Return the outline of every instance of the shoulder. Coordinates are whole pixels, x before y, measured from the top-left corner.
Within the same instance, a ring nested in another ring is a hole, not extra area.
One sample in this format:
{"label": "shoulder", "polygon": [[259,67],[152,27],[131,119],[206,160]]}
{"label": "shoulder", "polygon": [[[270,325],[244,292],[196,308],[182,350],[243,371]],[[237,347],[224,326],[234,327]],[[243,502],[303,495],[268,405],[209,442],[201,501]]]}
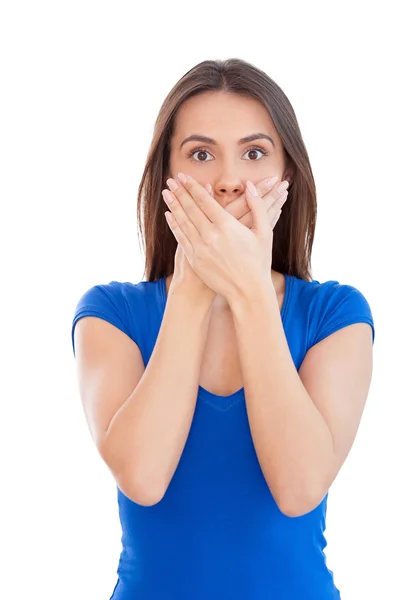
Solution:
{"label": "shoulder", "polygon": [[137,343],[140,330],[140,325],[151,306],[151,298],[156,303],[155,294],[159,288],[156,282],[149,282],[143,281],[138,283],[115,281],[92,286],[83,293],[76,304],[72,321],[72,342],[74,350],[74,331],[77,321],[81,318],[87,316],[93,316],[104,319],[122,331]]}
{"label": "shoulder", "polygon": [[77,303],[76,310],[82,307],[86,307],[90,305],[109,307],[113,306],[118,311],[122,311],[126,312],[127,308],[137,307],[146,301],[154,293],[157,282],[152,282],[142,281],[138,283],[116,281],[114,280],[105,284],[96,284],[85,291]]}
{"label": "shoulder", "polygon": [[302,309],[307,313],[308,335],[308,347],[312,346],[339,329],[348,325],[360,322],[368,323],[372,327],[373,343],[375,335],[374,321],[370,305],[364,294],[356,287],[350,284],[342,283],[336,280],[330,280],[323,282],[317,280],[307,281],[300,280],[296,278],[297,286],[298,302],[302,304]]}
{"label": "shoulder", "polygon": [[75,318],[82,313],[92,309],[101,312],[113,312],[121,316],[126,312],[126,304],[131,298],[136,296],[136,284],[114,281],[104,284],[97,284],[90,287],[82,294],[77,303],[75,310]]}

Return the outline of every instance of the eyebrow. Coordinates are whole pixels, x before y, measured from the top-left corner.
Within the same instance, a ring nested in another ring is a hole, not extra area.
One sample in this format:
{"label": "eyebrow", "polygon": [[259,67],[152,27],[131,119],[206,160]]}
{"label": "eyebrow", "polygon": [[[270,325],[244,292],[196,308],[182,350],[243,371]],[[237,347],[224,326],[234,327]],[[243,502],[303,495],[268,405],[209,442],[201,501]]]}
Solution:
{"label": "eyebrow", "polygon": [[[275,146],[274,142],[271,137],[263,133],[258,132],[247,136],[242,138],[238,140],[238,144],[242,145],[249,142],[260,139],[265,139],[271,142],[273,146]],[[217,145],[217,142],[213,139],[209,137],[197,134],[194,134],[184,139],[180,146],[180,150],[184,144],[191,141],[197,141],[208,144]]]}

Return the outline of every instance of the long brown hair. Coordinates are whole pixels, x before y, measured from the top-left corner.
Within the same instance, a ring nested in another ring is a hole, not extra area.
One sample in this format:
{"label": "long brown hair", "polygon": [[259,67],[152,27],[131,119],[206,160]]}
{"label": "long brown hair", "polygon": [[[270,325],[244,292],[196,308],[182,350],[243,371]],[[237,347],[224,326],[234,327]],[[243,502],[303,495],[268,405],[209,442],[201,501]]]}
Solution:
{"label": "long brown hair", "polygon": [[257,99],[267,110],[281,139],[284,150],[285,167],[291,166],[293,172],[288,197],[278,221],[273,230],[272,268],[276,271],[289,274],[311,282],[311,254],[314,237],[317,209],[315,183],[307,152],[292,105],[280,87],[261,70],[249,63],[239,59],[206,60],[191,69],[177,82],[162,104],[156,121],[152,140],[138,192],[137,217],[140,234],[145,246],[145,280],[155,281],[174,272],[174,258],[177,246],[177,242],[164,217],[167,208],[160,193],[165,187],[169,170],[170,140],[173,134],[174,120],[179,107],[189,98],[207,91],[223,91]]}

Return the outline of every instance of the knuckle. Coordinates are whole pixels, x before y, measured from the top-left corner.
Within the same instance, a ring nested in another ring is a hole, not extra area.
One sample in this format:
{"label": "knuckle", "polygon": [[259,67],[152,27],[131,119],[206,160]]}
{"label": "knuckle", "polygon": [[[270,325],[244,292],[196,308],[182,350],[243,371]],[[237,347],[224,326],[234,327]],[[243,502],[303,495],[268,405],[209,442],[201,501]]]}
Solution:
{"label": "knuckle", "polygon": [[217,231],[212,228],[204,234],[203,239],[205,245],[208,246],[212,246],[216,245],[219,235]]}
{"label": "knuckle", "polygon": [[180,220],[180,228],[184,230],[189,230],[192,224],[189,219],[185,216],[182,216]]}
{"label": "knuckle", "polygon": [[193,266],[200,268],[202,268],[207,265],[206,264],[206,246],[205,248],[204,245],[202,245],[195,247],[193,254]]}
{"label": "knuckle", "polygon": [[197,196],[196,195],[197,201],[197,203],[200,208],[204,207],[208,204],[209,200],[208,195],[205,191],[200,190]]}
{"label": "knuckle", "polygon": [[183,196],[184,192],[183,188],[179,186],[177,189],[172,192],[179,201],[181,200],[179,199]]}

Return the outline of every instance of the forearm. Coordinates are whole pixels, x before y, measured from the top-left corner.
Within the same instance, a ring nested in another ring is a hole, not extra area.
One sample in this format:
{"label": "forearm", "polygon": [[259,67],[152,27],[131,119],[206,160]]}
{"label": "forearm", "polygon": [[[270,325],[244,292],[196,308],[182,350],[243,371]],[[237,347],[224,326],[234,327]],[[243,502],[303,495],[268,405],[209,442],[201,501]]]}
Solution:
{"label": "forearm", "polygon": [[235,326],[241,366],[244,382],[247,409],[251,432],[262,472],[277,503],[284,512],[306,511],[306,505],[310,506],[323,487],[322,482],[327,465],[331,463],[333,456],[333,445],[331,433],[326,422],[310,397],[301,381],[291,355],[285,334],[274,289],[267,284],[260,292],[258,297],[246,298],[242,297],[231,305]]}
{"label": "forearm", "polygon": [[207,335],[211,305],[206,301],[194,301],[184,294],[175,293],[170,289],[162,322],[154,349],[145,371],[137,387],[118,411],[111,422],[106,438],[106,452],[109,460],[120,466],[116,471],[120,472],[120,486],[123,492],[135,501],[145,504],[153,504],[160,500],[165,492],[176,469],[186,442],[192,421],[197,397],[201,360]]}

